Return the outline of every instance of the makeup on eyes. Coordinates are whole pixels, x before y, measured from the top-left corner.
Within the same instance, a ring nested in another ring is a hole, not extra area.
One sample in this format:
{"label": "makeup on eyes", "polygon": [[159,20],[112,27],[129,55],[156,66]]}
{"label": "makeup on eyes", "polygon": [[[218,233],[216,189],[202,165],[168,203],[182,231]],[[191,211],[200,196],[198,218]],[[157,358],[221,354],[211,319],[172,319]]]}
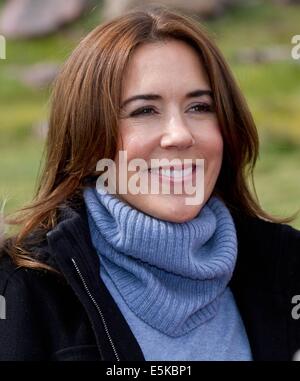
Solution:
{"label": "makeup on eyes", "polygon": [[[129,114],[130,117],[134,117],[152,115],[158,113],[155,109],[155,107],[151,105],[146,105],[148,106],[143,106],[133,111]],[[196,104],[191,106],[190,106],[188,110],[194,108],[198,107],[200,111],[195,111],[195,113],[213,112],[213,107],[210,103],[204,102],[200,102]],[[150,111],[151,112],[146,112],[146,111]]]}

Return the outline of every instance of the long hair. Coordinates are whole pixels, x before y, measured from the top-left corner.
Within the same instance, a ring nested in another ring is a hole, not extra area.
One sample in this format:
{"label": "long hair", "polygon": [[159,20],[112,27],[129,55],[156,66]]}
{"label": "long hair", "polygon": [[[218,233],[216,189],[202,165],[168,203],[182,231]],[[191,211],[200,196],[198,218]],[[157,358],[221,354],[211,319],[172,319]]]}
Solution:
{"label": "long hair", "polygon": [[115,158],[118,137],[118,121],[122,80],[126,68],[130,58],[138,45],[170,39],[182,40],[194,48],[200,56],[208,77],[213,94],[215,108],[224,143],[224,151],[222,165],[215,189],[231,211],[238,211],[250,216],[255,216],[272,221],[291,221],[273,217],[263,210],[259,204],[253,180],[253,172],[259,151],[259,144],[256,126],[243,96],[236,83],[231,71],[213,40],[196,19],[163,6],[154,6],[145,8],[136,8],[121,16],[96,27],[79,44],[65,63],[55,81],[52,93],[48,135],[45,148],[44,164],[39,177],[37,190],[32,203],[18,212],[17,216],[9,222],[17,224],[20,228],[8,253],[17,265],[39,269],[52,269],[35,259],[25,247],[24,243],[31,232],[38,231],[43,236],[57,224],[59,207],[63,204],[71,204],[80,199],[83,187],[97,177],[96,164],[101,158]]}

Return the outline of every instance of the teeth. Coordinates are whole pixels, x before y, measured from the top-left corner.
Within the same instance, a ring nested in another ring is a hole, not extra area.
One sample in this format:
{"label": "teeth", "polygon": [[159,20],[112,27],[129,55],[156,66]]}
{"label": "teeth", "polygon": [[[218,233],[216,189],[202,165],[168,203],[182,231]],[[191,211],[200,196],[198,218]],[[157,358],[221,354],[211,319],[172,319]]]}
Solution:
{"label": "teeth", "polygon": [[150,172],[155,174],[159,174],[159,169],[157,168],[150,168],[149,170]]}
{"label": "teeth", "polygon": [[192,167],[188,167],[183,170],[173,170],[173,176],[176,177],[184,177],[190,175],[192,173],[193,169]]}
{"label": "teeth", "polygon": [[150,169],[150,172],[157,174],[160,173],[164,176],[177,178],[181,178],[187,176],[191,174],[193,170],[193,166],[186,168],[183,170],[176,170],[172,169],[160,168],[160,170],[157,168]]}
{"label": "teeth", "polygon": [[169,178],[171,173],[170,169],[161,169],[161,171],[162,175],[167,176],[169,176]]}

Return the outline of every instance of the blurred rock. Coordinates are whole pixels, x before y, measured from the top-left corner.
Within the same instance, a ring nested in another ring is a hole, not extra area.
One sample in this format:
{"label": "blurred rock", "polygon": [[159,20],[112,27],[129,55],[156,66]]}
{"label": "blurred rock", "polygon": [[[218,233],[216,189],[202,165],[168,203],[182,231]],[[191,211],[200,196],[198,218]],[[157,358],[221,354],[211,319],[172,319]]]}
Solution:
{"label": "blurred rock", "polygon": [[291,48],[286,46],[269,46],[271,47],[257,48],[245,48],[238,50],[234,57],[235,61],[239,63],[252,63],[267,62],[286,61],[291,60]]}
{"label": "blurred rock", "polygon": [[55,31],[64,24],[69,23],[81,16],[89,3],[89,0],[12,0],[8,0],[4,6],[0,18],[0,33],[4,35],[8,38],[28,38],[48,34]]}
{"label": "blurred rock", "polygon": [[[209,0],[211,1],[203,0],[160,0],[159,4],[165,5],[191,14],[195,14],[204,17],[202,18],[217,16],[223,14],[224,10],[231,5],[235,5],[243,2],[240,0]],[[145,5],[153,3],[153,0],[121,0],[115,1],[109,0],[105,0],[103,8],[102,13],[104,20],[108,20],[121,15],[125,12],[137,6],[141,5]],[[156,4],[158,3],[156,0]]]}
{"label": "blurred rock", "polygon": [[10,68],[10,74],[21,81],[24,84],[32,88],[40,88],[45,87],[51,84],[55,78],[58,72],[59,68],[59,64],[50,62],[42,62],[44,63],[39,63],[26,67],[19,67],[15,66]]}
{"label": "blurred rock", "polygon": [[291,5],[295,4],[296,5],[300,5],[300,0],[272,0],[273,3],[281,5]]}

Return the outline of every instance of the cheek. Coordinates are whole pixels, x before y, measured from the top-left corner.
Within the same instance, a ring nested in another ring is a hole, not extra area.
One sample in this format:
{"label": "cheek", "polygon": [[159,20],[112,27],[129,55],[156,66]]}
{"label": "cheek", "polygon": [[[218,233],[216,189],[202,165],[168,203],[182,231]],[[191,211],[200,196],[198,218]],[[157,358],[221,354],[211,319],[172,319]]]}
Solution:
{"label": "cheek", "polygon": [[212,156],[216,158],[216,160],[220,161],[222,160],[223,152],[223,140],[222,136],[220,132],[218,132],[212,136],[210,142],[211,142],[210,147],[210,152]]}
{"label": "cheek", "polygon": [[127,132],[125,128],[120,131],[120,137],[118,141],[118,146],[117,150],[125,150],[127,153],[127,158],[129,162],[131,159],[140,158],[147,160],[149,158],[157,143],[155,139],[151,138],[147,132],[141,129],[137,132],[134,128],[132,131],[127,130]]}
{"label": "cheek", "polygon": [[207,126],[207,128],[203,128],[199,133],[196,139],[198,143],[199,151],[203,153],[204,157],[209,161],[214,162],[218,162],[222,160],[223,152],[223,140],[219,126],[213,123]]}

